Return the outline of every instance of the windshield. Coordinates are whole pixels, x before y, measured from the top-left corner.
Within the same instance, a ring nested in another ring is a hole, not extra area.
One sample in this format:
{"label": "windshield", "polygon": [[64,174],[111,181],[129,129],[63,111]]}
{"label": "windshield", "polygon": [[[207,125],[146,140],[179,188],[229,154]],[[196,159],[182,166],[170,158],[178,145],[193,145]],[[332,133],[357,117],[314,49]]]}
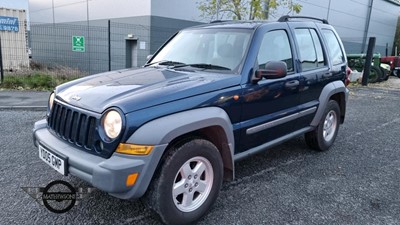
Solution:
{"label": "windshield", "polygon": [[[237,70],[245,54],[251,34],[249,30],[237,29],[198,29],[196,30],[186,30],[179,33],[165,46],[158,53],[149,64],[155,64],[159,62],[160,66],[164,61],[164,65],[180,65],[181,68],[184,65],[196,67],[201,64],[203,68],[207,69],[225,68],[233,71]],[[205,67],[204,65],[208,65],[210,67]]]}

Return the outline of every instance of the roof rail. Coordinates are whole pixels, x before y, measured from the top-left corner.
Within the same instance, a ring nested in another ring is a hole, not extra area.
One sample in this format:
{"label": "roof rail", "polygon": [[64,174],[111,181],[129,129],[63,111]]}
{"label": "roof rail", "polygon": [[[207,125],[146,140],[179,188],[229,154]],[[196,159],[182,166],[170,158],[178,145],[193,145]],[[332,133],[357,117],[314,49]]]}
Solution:
{"label": "roof rail", "polygon": [[215,23],[227,22],[231,20],[213,20],[215,21],[211,21],[210,24]]}
{"label": "roof rail", "polygon": [[329,24],[327,20],[326,19],[322,19],[313,17],[303,16],[292,16],[287,15],[280,17],[278,20],[278,22],[286,22],[290,20],[291,19],[299,19],[297,18],[303,19],[307,19],[316,20],[322,22],[324,24]]}

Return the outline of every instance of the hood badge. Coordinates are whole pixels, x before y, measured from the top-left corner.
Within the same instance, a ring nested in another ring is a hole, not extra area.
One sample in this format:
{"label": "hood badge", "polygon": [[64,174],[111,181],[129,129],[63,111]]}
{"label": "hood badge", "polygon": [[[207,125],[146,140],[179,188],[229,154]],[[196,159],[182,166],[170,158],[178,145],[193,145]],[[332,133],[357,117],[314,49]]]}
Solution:
{"label": "hood badge", "polygon": [[74,95],[70,98],[77,101],[78,101],[82,98],[81,97],[77,95]]}

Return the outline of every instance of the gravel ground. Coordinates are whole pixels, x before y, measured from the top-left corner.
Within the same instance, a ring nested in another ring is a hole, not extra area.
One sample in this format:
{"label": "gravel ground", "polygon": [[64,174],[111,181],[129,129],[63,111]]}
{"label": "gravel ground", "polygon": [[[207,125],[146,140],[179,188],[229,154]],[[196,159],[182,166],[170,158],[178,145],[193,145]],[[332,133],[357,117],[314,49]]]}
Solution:
{"label": "gravel ground", "polygon": [[[206,217],[201,220],[200,224],[400,224],[400,153],[400,143],[399,139],[400,127],[400,90],[397,86],[385,87],[370,85],[366,87],[352,87],[345,123],[341,126],[335,145],[328,152],[316,152],[308,149],[302,136],[264,152],[235,164],[237,172],[235,181],[224,184],[218,199]],[[44,116],[44,111],[16,111],[2,110],[0,115],[0,199],[0,224],[159,224],[156,216],[142,205],[140,201],[126,201],[117,199],[97,190],[92,193],[70,211],[64,214],[54,214],[33,200],[21,187],[43,187],[53,180],[60,179],[68,181],[75,187],[89,187],[87,183],[70,176],[64,177],[39,160],[37,151],[32,142],[32,124]]]}

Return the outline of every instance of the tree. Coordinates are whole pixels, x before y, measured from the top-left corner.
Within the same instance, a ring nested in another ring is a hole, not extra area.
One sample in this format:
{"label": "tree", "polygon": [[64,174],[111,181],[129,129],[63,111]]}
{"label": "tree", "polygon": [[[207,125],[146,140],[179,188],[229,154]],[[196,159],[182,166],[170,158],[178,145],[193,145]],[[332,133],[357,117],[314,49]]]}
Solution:
{"label": "tree", "polygon": [[278,8],[286,9],[288,10],[286,14],[288,14],[292,12],[297,13],[301,12],[302,6],[297,3],[293,3],[292,0],[201,0],[198,4],[198,9],[202,12],[202,16],[204,19],[213,20],[224,18],[238,20],[254,20],[258,19],[263,20],[267,20],[270,16],[275,14]]}

